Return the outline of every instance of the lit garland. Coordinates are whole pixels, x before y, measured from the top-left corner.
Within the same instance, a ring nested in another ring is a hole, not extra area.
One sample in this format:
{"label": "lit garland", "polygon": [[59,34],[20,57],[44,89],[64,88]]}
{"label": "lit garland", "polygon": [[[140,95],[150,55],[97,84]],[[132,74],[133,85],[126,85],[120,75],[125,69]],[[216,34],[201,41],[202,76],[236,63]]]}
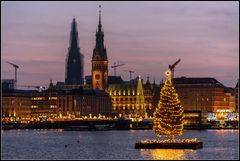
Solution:
{"label": "lit garland", "polygon": [[149,139],[140,142],[143,144],[156,143],[194,143],[201,142],[196,138],[192,138],[194,139],[176,139],[169,141],[171,140],[155,140],[157,139],[151,140],[147,140]]}
{"label": "lit garland", "polygon": [[171,76],[171,71],[169,70],[164,73],[167,75],[167,78],[162,89],[161,90],[160,100],[158,106],[155,111],[154,114],[153,130],[156,134],[157,136],[161,137],[161,135],[167,135],[169,140],[173,141],[175,136],[181,136],[183,132],[183,108],[181,104],[181,102],[178,98],[178,95],[172,83]]}

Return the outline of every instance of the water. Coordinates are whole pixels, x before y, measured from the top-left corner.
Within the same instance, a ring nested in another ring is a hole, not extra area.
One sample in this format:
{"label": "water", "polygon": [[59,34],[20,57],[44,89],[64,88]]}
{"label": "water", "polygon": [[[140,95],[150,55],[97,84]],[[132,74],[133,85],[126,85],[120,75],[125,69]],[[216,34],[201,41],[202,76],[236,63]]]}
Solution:
{"label": "water", "polygon": [[2,131],[2,159],[110,159],[108,160],[117,159],[192,159],[225,159],[229,160],[234,159],[239,159],[239,148],[238,150],[239,142],[239,130],[204,130],[200,131],[186,130],[181,138],[199,138],[203,143],[203,149],[193,150],[179,150],[165,149],[143,150],[135,149],[134,147],[135,143],[141,140],[156,138],[155,134],[150,130],[111,131],[73,131],[51,130],[11,130],[7,131]]}

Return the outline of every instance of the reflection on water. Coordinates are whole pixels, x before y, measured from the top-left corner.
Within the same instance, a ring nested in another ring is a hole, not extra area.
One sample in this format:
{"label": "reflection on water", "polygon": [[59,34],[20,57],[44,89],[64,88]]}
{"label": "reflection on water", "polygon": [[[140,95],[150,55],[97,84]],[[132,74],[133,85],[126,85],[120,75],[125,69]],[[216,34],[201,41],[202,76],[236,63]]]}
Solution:
{"label": "reflection on water", "polygon": [[[157,139],[157,137],[152,130],[144,131],[145,130],[119,131],[115,130],[109,131],[74,131],[52,130],[43,130],[39,129],[37,130],[2,130],[2,148],[1,157],[4,159],[19,159],[23,160],[27,159],[36,160],[42,159],[47,160],[47,159],[54,160],[59,159],[63,160],[76,159],[103,159],[116,160],[114,159],[158,160],[169,159],[174,160],[178,159],[185,160],[213,160],[223,160],[221,159],[230,160],[239,160],[239,130],[189,130],[184,132],[183,139],[190,138],[197,138],[203,142],[203,148],[198,150],[170,149],[154,149],[142,150],[134,148],[135,143],[140,140],[153,139]],[[66,148],[65,145],[69,145]]]}
{"label": "reflection on water", "polygon": [[152,150],[146,149],[142,149],[141,148],[140,153],[143,158],[150,158],[156,160],[160,160],[158,159],[165,160],[184,160],[188,158],[188,157],[185,156],[191,156],[193,159],[195,154],[196,156],[196,151],[194,150],[186,150],[164,149],[150,149]]}
{"label": "reflection on water", "polygon": [[[214,130],[214,132],[219,133],[225,133],[234,132],[238,133],[240,131],[237,129],[228,129],[230,130],[222,129],[217,129],[219,130]],[[212,131],[213,131],[213,130],[212,129]]]}

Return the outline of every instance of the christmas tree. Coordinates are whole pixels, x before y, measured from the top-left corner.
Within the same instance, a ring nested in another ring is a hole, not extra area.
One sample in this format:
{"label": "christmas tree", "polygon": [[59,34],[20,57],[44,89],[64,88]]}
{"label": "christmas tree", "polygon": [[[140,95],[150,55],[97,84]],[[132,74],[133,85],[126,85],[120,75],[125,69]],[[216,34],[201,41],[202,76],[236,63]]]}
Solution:
{"label": "christmas tree", "polygon": [[158,108],[155,109],[154,116],[153,129],[157,136],[166,135],[167,135],[168,139],[172,141],[175,137],[176,136],[181,136],[183,132],[183,108],[181,104],[181,102],[178,97],[178,95],[175,89],[171,79],[171,71],[167,70],[165,73],[167,76],[166,80],[162,89],[161,88],[160,96],[160,100],[158,104]]}

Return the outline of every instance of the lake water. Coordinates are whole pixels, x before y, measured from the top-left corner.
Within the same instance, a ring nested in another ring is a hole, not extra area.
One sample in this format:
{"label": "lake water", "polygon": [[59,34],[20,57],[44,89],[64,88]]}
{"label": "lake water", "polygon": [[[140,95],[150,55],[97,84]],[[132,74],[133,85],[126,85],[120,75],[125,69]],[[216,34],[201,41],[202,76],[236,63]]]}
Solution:
{"label": "lake water", "polygon": [[181,150],[163,149],[143,150],[135,149],[134,147],[135,143],[141,140],[157,138],[152,130],[141,130],[119,131],[73,131],[51,130],[9,130],[3,131],[2,129],[2,159],[110,159],[177,159],[220,159],[226,159],[228,160],[239,159],[239,130],[185,130],[184,134],[181,138],[197,138],[203,142],[203,149],[193,150]]}

